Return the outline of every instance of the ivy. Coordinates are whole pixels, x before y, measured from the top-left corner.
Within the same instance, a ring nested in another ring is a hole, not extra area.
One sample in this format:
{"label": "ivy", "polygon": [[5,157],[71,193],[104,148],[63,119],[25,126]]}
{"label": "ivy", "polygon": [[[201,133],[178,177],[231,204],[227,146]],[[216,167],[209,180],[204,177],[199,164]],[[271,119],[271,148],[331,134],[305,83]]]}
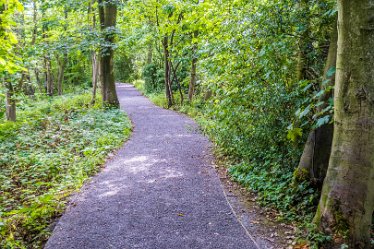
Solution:
{"label": "ivy", "polygon": [[32,248],[41,247],[51,231],[49,227],[53,220],[63,212],[68,195],[78,189],[88,177],[99,171],[108,154],[115,149],[121,146],[130,133],[131,127],[130,122],[120,110],[104,109],[99,105],[90,106],[91,97],[87,94],[55,98],[51,101],[43,100],[36,102],[27,102],[28,107],[20,113],[19,122],[0,122],[0,182],[0,248]]}

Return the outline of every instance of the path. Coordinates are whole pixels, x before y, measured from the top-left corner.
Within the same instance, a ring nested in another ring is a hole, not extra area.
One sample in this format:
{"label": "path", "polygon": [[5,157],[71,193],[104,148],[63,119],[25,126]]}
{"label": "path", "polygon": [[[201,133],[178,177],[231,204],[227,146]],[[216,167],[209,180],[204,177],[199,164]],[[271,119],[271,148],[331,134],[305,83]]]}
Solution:
{"label": "path", "polygon": [[117,85],[118,94],[122,108],[127,112],[134,125],[134,131],[131,138],[112,160],[108,162],[104,170],[83,187],[82,192],[72,198],[72,203],[55,228],[52,236],[46,245],[48,249],[88,248],[151,249],[180,249],[184,248],[195,249],[208,249],[212,248],[223,249],[257,249],[232,212],[223,192],[220,181],[212,165],[213,158],[210,152],[210,143],[203,135],[199,134],[196,124],[190,119],[182,115],[155,106],[130,85]]}

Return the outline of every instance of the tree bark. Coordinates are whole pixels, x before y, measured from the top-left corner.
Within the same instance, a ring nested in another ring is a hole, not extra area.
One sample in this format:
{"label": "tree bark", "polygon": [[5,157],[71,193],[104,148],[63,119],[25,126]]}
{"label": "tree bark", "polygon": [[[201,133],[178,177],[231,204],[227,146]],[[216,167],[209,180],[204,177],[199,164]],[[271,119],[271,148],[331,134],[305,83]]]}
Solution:
{"label": "tree bark", "polygon": [[184,97],[182,89],[182,87],[178,78],[177,71],[178,68],[181,62],[177,63],[178,64],[174,67],[172,62],[170,62],[170,67],[173,73],[173,77],[171,81],[172,82],[176,82],[180,96],[180,105],[182,106],[184,102]]}
{"label": "tree bark", "polygon": [[[68,55],[67,48],[64,48],[63,56],[62,60],[58,60],[59,65],[58,74],[58,81],[57,85],[58,91],[58,95],[62,95],[63,93],[63,86],[64,76],[66,65],[68,61]],[[67,32],[68,26],[67,27],[68,19],[68,11],[65,5],[64,16],[65,18],[64,31]]]}
{"label": "tree bark", "polygon": [[374,0],[338,0],[338,27],[339,33],[338,44],[337,68],[335,94],[334,137],[328,171],[324,184],[318,210],[313,221],[322,229],[327,232],[342,232],[347,234],[350,248],[361,249],[370,249],[370,234],[374,204],[374,80]]}
{"label": "tree bark", "polygon": [[96,100],[97,90],[98,83],[99,69],[99,64],[97,59],[97,55],[95,51],[93,51],[92,54],[92,99],[91,104],[95,104]]}
{"label": "tree bark", "polygon": [[34,27],[33,25],[32,39],[31,44],[34,45],[35,45],[37,33],[38,29],[37,31],[37,15],[38,13],[37,4],[36,0],[33,0],[33,21]]}
{"label": "tree bark", "polygon": [[[100,77],[99,72],[100,71],[98,55],[94,48],[91,52],[92,75],[92,98],[91,103],[92,105],[96,103],[96,99],[98,82],[98,78]],[[91,0],[91,2],[89,2],[88,13],[88,21],[89,23],[92,19],[92,23],[91,30],[92,32],[96,30],[96,23],[97,21],[95,12],[92,11],[92,5],[97,1],[95,0]],[[92,18],[91,20],[91,16],[92,14]]]}
{"label": "tree bark", "polygon": [[164,59],[165,79],[165,88],[166,96],[168,104],[168,108],[170,108],[174,103],[173,99],[173,95],[171,85],[171,74],[170,57],[168,43],[168,37],[165,35],[162,41],[163,48],[164,52]]}
{"label": "tree bark", "polygon": [[[38,14],[37,1],[35,0],[33,0],[33,30],[32,35],[31,46],[33,46],[35,45],[37,36],[38,28],[37,18]],[[34,69],[35,78],[37,85],[42,93],[43,91],[43,87],[39,77],[39,71],[36,64],[35,68]],[[35,92],[35,88],[33,91]]]}
{"label": "tree bark", "polygon": [[[192,104],[194,94],[195,92],[195,88],[197,80],[197,76],[196,72],[197,68],[197,61],[198,61],[196,53],[197,51],[197,45],[198,44],[194,43],[192,49],[192,57],[193,55],[192,61],[191,72],[191,76],[190,81],[188,95],[190,104],[191,102]],[[198,36],[198,32],[196,31],[195,30],[193,37],[194,38],[196,38]]]}
{"label": "tree bark", "polygon": [[[103,104],[115,107],[119,107],[119,103],[117,95],[115,86],[114,65],[114,51],[111,45],[105,48],[101,47],[100,65],[101,77],[102,90]],[[112,31],[114,30],[116,23],[117,8],[115,3],[111,2],[105,2],[102,0],[98,0],[99,4],[99,17],[100,21],[101,29],[104,34],[104,39],[106,44],[114,44],[114,35]]]}
{"label": "tree bark", "polygon": [[8,121],[12,121],[15,122],[16,120],[16,102],[14,98],[14,90],[13,85],[9,82],[6,83],[7,88],[6,97],[6,117]]}
{"label": "tree bark", "polygon": [[[319,188],[321,187],[327,171],[330,156],[333,133],[333,124],[326,124],[316,129],[314,129],[310,132],[295,175],[297,180],[310,180]],[[337,29],[337,23],[335,20],[330,40],[329,50],[324,71],[323,81],[328,81],[327,86],[328,87],[334,86],[335,82],[335,73],[329,75],[330,68],[336,68],[337,46],[337,40],[338,36]],[[328,99],[332,97],[332,91],[331,91],[321,96],[320,101],[327,103]],[[328,105],[326,104],[319,106],[318,111],[322,110]],[[321,83],[321,90],[324,86]]]}
{"label": "tree bark", "polygon": [[50,58],[47,56],[46,55],[44,59],[45,63],[45,79],[46,91],[47,95],[52,96],[53,96],[53,82],[51,69],[51,65]]}

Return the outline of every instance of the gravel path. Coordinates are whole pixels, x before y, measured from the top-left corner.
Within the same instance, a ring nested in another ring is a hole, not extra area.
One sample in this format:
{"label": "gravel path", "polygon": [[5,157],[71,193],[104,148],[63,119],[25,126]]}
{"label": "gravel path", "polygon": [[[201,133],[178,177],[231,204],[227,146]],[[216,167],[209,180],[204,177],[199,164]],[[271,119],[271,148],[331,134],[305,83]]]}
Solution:
{"label": "gravel path", "polygon": [[234,249],[256,249],[256,247],[233,213],[223,192],[220,181],[213,166],[213,158],[211,154],[209,141],[198,132],[197,125],[190,119],[174,112],[157,107],[144,97],[132,86],[125,84],[119,84],[117,90],[122,108],[127,112],[134,125],[133,135],[116,156],[107,163],[105,169],[84,186],[81,192],[72,198],[72,203],[57,224],[45,248],[54,249],[82,248],[161,249],[186,248],[195,249],[201,248]]}

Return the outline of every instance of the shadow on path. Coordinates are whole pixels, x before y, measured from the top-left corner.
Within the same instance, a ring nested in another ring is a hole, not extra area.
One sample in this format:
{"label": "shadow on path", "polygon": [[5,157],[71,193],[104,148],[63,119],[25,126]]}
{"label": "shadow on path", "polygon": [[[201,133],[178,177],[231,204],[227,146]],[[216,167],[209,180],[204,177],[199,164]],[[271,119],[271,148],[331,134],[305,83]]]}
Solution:
{"label": "shadow on path", "polygon": [[84,186],[81,192],[72,198],[72,203],[57,224],[46,247],[51,249],[86,248],[116,248],[165,249],[180,248],[257,249],[236,218],[227,202],[215,170],[212,166],[213,160],[210,149],[211,145],[207,138],[200,134],[194,121],[182,115],[155,106],[132,86],[127,84],[118,84],[117,89],[122,109],[127,112],[134,125],[133,135],[115,157],[107,162],[105,169]]}

